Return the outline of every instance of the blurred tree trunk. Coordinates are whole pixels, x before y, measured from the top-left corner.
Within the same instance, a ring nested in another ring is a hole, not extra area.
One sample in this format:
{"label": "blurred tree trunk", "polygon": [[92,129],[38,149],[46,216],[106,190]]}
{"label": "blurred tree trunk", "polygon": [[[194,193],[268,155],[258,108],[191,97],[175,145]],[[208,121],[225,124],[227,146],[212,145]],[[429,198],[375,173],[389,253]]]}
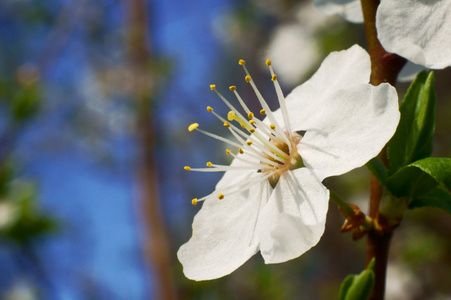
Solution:
{"label": "blurred tree trunk", "polygon": [[177,299],[177,295],[174,280],[172,275],[173,269],[167,229],[160,204],[158,184],[159,180],[158,170],[155,158],[155,143],[157,139],[157,134],[152,110],[157,92],[155,82],[158,78],[155,68],[156,60],[152,56],[149,41],[147,10],[145,0],[129,0],[125,1],[128,6],[128,29],[127,33],[128,43],[128,57],[131,69],[133,90],[132,95],[136,102],[136,129],[139,144],[140,156],[137,167],[140,187],[141,205],[146,234],[145,253],[148,262],[154,273],[155,298],[168,300]]}

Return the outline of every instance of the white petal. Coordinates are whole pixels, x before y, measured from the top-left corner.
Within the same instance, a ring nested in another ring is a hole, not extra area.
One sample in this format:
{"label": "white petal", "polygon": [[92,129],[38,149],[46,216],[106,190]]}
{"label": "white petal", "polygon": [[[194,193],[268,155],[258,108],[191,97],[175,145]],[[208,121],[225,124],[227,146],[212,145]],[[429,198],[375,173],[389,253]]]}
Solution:
{"label": "white petal", "polygon": [[383,0],[378,8],[376,19],[376,25],[378,32],[378,38],[385,49],[389,52],[396,53],[416,63],[432,69],[441,69],[451,65],[451,1],[447,0]]}
{"label": "white petal", "polygon": [[395,88],[385,83],[376,87],[368,84],[356,86],[345,90],[339,90],[324,102],[325,108],[317,118],[317,130],[307,131],[304,137],[298,145],[298,150],[303,159],[305,165],[310,168],[322,179],[330,176],[339,175],[361,166],[378,154],[395,132],[400,117],[398,105],[398,98]]}
{"label": "white petal", "polygon": [[207,199],[194,219],[193,226],[193,234],[190,240],[180,248],[177,254],[186,277],[195,280],[206,280],[218,278],[229,274],[239,267],[258,251],[258,237],[255,231],[259,213],[269,196],[270,187],[266,180],[263,184],[254,186],[248,191],[219,200],[215,197]]}
{"label": "white petal", "polygon": [[262,211],[258,226],[258,233],[260,237],[260,245],[261,253],[266,263],[280,263],[298,257],[317,244],[324,231],[325,223],[328,207],[329,192],[315,176],[306,168],[302,168],[283,173],[268,202]]}
{"label": "white petal", "polygon": [[340,15],[350,22],[355,23],[363,23],[363,16],[361,7],[360,0],[314,0],[314,5],[322,12],[327,15],[331,15],[338,14]]}
{"label": "white petal", "polygon": [[323,102],[327,99],[337,90],[353,86],[357,84],[368,83],[371,71],[370,60],[368,53],[358,45],[355,45],[345,51],[333,52],[327,56],[316,73],[308,81],[294,89],[286,98],[286,102],[293,131],[301,130],[305,130],[311,127],[310,117],[315,117],[324,106]]}

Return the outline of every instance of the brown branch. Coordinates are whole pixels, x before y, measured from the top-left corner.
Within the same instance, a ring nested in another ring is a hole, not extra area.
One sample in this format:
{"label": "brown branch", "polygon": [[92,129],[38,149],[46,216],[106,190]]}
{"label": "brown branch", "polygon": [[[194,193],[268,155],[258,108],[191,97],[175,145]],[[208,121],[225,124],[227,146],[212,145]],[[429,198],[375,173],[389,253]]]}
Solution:
{"label": "brown branch", "polygon": [[154,99],[157,92],[151,85],[151,80],[157,77],[156,71],[152,67],[155,61],[151,54],[148,37],[147,8],[144,0],[126,0],[129,9],[128,24],[128,55],[132,72],[133,96],[137,102],[136,111],[137,133],[139,140],[141,159],[138,165],[138,174],[140,179],[141,203],[147,237],[145,250],[149,266],[153,268],[156,294],[154,298],[168,300],[177,299],[177,295],[174,280],[172,274],[173,268],[168,234],[160,203],[158,184],[159,180],[157,165],[155,159],[155,145],[157,138],[152,110]]}
{"label": "brown branch", "polygon": [[[377,37],[377,32],[375,23],[377,8],[379,4],[379,0],[361,0],[362,7],[364,18],[365,29],[371,61],[371,84],[376,86],[385,82],[395,85],[398,74],[406,62],[405,59],[395,54],[386,52],[380,43]],[[384,299],[387,263],[391,238],[393,233],[392,230],[379,230],[377,226],[367,234],[367,265],[374,256],[376,259],[375,270],[375,283],[370,300],[380,300]],[[382,218],[379,213],[379,208],[383,193],[383,188],[378,180],[373,176],[371,176],[371,189],[369,211],[369,216],[379,223]],[[378,156],[388,167],[388,160],[385,147]]]}

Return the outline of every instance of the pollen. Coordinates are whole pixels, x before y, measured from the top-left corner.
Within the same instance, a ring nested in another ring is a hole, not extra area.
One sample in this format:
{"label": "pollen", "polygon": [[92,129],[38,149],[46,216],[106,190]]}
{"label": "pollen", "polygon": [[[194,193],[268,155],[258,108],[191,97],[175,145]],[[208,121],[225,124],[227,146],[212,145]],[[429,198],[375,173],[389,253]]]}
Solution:
{"label": "pollen", "polygon": [[249,121],[250,125],[254,125],[255,124],[255,120],[251,120]]}
{"label": "pollen", "polygon": [[245,77],[245,81],[249,83],[251,81],[251,77],[248,75],[246,76]]}
{"label": "pollen", "polygon": [[236,86],[231,86],[228,88],[232,91],[235,91],[236,90]]}
{"label": "pollen", "polygon": [[225,127],[229,128],[230,127],[230,123],[226,121],[225,120],[224,125]]}
{"label": "pollen", "polygon": [[270,127],[272,130],[275,130],[276,126],[273,124],[271,124]]}
{"label": "pollen", "polygon": [[216,85],[215,84],[211,84],[210,87],[211,90],[215,90],[216,89]]}
{"label": "pollen", "polygon": [[254,127],[253,129],[252,127],[249,131],[252,133],[256,132],[255,131]]}
{"label": "pollen", "polygon": [[221,192],[218,196],[219,201],[220,200],[224,199],[224,196]]}
{"label": "pollen", "polygon": [[226,149],[226,155],[228,155],[232,152],[231,151],[230,149]]}
{"label": "pollen", "polygon": [[254,143],[252,141],[248,141],[245,143],[249,146],[250,146]]}
{"label": "pollen", "polygon": [[267,59],[266,62],[265,62],[267,66],[271,66],[271,60],[269,59]]}
{"label": "pollen", "polygon": [[233,121],[234,120],[236,115],[234,111],[229,111],[229,114],[228,112],[227,117],[229,121]]}
{"label": "pollen", "polygon": [[238,150],[240,154],[244,154],[244,152],[242,148],[239,148]]}
{"label": "pollen", "polygon": [[277,79],[277,75],[275,74],[273,75],[272,76],[271,80],[274,81],[278,80]]}
{"label": "pollen", "polygon": [[183,168],[187,171],[190,171],[192,169],[188,166],[186,166]]}
{"label": "pollen", "polygon": [[193,198],[191,202],[192,204],[193,205],[197,205],[197,200],[199,199],[195,198],[194,199]]}
{"label": "pollen", "polygon": [[213,112],[213,108],[209,106],[207,106],[207,111],[209,112]]}
{"label": "pollen", "polygon": [[188,128],[188,129],[190,132],[196,129],[197,127],[198,129],[199,124],[198,123],[195,123],[191,124]]}
{"label": "pollen", "polygon": [[238,65],[245,65],[245,61],[242,59],[240,59],[238,63],[240,64]]}
{"label": "pollen", "polygon": [[210,162],[207,162],[206,165],[206,166],[210,168],[214,165]]}
{"label": "pollen", "polygon": [[248,113],[248,118],[251,119],[254,117],[254,114],[251,112]]}
{"label": "pollen", "polygon": [[265,115],[266,113],[265,109],[261,109],[260,112],[261,115]]}

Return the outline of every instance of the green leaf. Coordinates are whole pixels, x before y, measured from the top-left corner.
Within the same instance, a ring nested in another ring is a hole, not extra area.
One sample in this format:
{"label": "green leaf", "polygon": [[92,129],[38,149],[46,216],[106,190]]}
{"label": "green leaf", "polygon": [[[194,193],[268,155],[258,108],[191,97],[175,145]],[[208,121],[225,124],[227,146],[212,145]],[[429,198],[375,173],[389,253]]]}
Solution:
{"label": "green leaf", "polygon": [[439,184],[443,186],[447,189],[451,189],[451,158],[432,158],[428,157],[417,161],[399,170],[394,175],[390,176],[387,182],[387,189],[394,195],[398,197],[406,197],[410,199],[421,196],[437,186]]}
{"label": "green leaf", "polygon": [[437,186],[437,182],[431,176],[424,172],[420,169],[409,165],[401,169],[393,175],[388,178],[387,185],[387,189],[395,196],[400,198],[403,197],[407,198],[410,202],[414,197],[423,195],[429,191]]}
{"label": "green leaf", "polygon": [[413,199],[409,206],[409,209],[419,208],[426,207],[433,207],[442,209],[451,214],[451,193],[441,188],[436,188],[431,190],[427,193],[419,197]]}
{"label": "green leaf", "polygon": [[435,117],[436,95],[433,85],[434,81],[434,76],[431,71],[428,75],[424,70],[416,78],[409,88],[400,106],[401,118],[396,132],[388,144],[388,155],[390,160],[389,175],[393,174],[401,168],[417,160],[430,156],[432,152],[432,142],[435,125]]}
{"label": "green leaf", "polygon": [[451,158],[433,158],[429,157],[415,162],[409,165],[418,168],[425,173],[429,175],[433,178],[440,184],[449,190],[451,190]]}
{"label": "green leaf", "polygon": [[376,157],[371,160],[365,165],[376,178],[380,181],[383,186],[386,186],[387,179],[388,175],[388,171],[384,164],[382,162],[378,157]]}

